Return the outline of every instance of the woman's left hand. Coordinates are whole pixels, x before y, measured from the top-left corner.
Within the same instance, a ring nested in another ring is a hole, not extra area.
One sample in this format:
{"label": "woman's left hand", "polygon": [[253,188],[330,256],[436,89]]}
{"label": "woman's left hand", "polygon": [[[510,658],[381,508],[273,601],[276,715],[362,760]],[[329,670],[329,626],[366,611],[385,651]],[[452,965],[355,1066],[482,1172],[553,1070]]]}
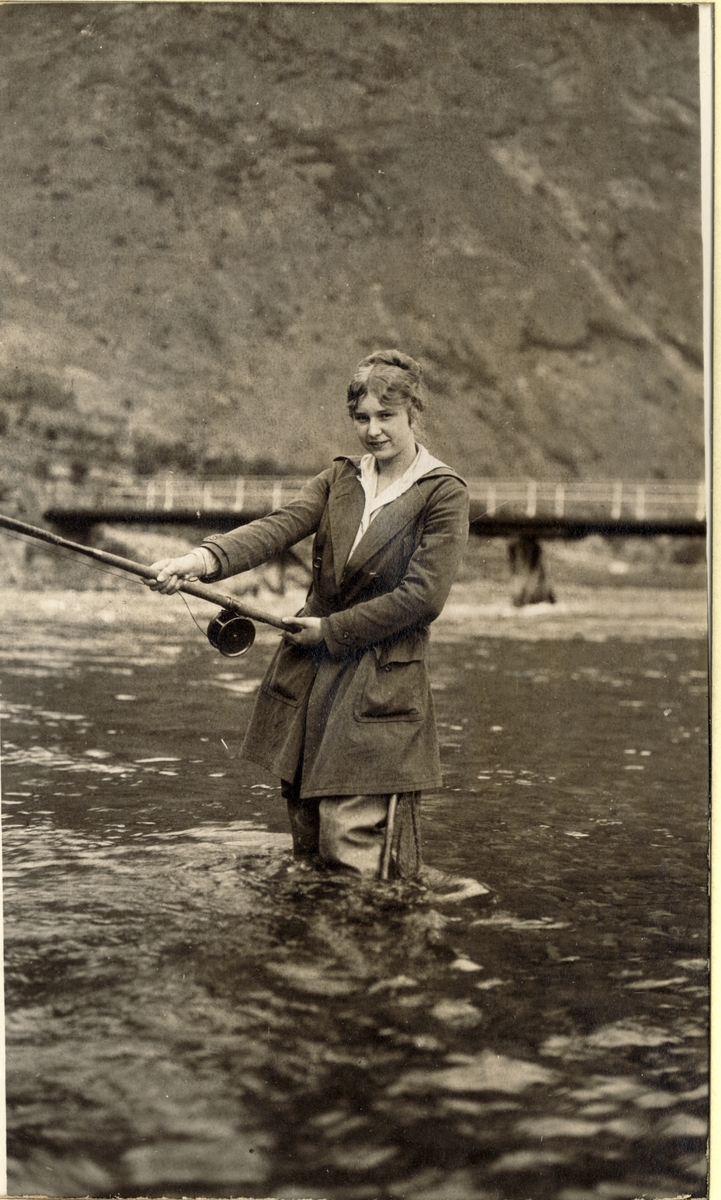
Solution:
{"label": "woman's left hand", "polygon": [[286,635],[290,641],[299,646],[308,647],[317,645],[324,640],[321,628],[321,619],[317,617],[294,617],[282,617],[283,622],[290,627]]}

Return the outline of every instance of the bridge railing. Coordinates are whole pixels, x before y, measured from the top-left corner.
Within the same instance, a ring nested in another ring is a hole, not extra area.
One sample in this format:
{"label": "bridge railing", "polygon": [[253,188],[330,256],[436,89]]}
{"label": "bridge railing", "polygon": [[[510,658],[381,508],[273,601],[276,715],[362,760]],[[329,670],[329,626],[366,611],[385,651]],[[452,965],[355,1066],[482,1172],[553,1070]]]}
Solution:
{"label": "bridge railing", "polygon": [[[704,521],[706,516],[705,483],[598,481],[567,483],[470,479],[469,490],[474,520],[496,517],[574,519],[606,519],[613,522],[671,519]],[[297,495],[307,478],[249,476],[201,481],[168,476],[139,483],[109,485],[100,481],[76,487],[65,480],[46,485],[46,509],[94,511],[99,514],[122,511],[156,513],[260,513],[273,511]]]}
{"label": "bridge railing", "polygon": [[704,483],[593,481],[566,484],[541,481],[509,481],[469,480],[469,491],[476,515],[492,517],[502,515],[531,518],[606,519],[610,521],[638,521],[669,518],[706,520],[706,496]]}
{"label": "bridge railing", "polygon": [[150,479],[147,483],[107,484],[100,482],[79,486],[62,481],[48,485],[47,498],[52,506],[58,508],[72,507],[96,510],[100,512],[123,509],[134,511],[162,512],[183,511],[224,511],[241,513],[245,511],[272,511],[297,495],[308,478],[248,476],[201,481],[167,476],[160,479]]}

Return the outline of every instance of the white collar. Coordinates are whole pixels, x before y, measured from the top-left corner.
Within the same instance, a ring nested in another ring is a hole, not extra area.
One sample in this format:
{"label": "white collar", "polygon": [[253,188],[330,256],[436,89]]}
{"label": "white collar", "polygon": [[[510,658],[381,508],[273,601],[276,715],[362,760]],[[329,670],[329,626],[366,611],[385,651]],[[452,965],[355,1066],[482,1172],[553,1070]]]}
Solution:
{"label": "white collar", "polygon": [[368,453],[360,459],[360,479],[366,495],[366,517],[372,511],[389,503],[410,488],[414,482],[436,468],[446,466],[440,460],[431,455],[425,447],[418,443],[416,456],[402,476],[393,482],[378,495],[376,493],[379,476],[375,457]]}

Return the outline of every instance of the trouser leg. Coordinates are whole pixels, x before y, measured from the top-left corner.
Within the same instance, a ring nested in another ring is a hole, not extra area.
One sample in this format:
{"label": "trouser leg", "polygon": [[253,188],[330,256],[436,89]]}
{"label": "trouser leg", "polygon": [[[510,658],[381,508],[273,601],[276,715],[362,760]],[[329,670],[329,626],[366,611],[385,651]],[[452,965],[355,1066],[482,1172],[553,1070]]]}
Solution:
{"label": "trouser leg", "polygon": [[320,822],[318,798],[300,799],[298,785],[282,781],[282,793],[286,801],[293,843],[293,850],[295,858],[311,858],[319,853],[319,840]]}
{"label": "trouser leg", "polygon": [[[329,865],[368,875],[378,876],[386,837],[389,795],[361,795],[319,798],[315,797],[300,799],[300,779],[293,782],[282,781],[282,793],[287,803],[295,858],[318,858]],[[420,835],[420,793],[399,793],[392,842],[391,876],[411,879],[418,875],[422,866]]]}
{"label": "trouser leg", "polygon": [[386,832],[389,795],[355,795],[349,796],[321,798],[319,802],[320,829],[319,834],[319,850],[321,859],[333,866],[340,867],[366,875],[378,876]]}

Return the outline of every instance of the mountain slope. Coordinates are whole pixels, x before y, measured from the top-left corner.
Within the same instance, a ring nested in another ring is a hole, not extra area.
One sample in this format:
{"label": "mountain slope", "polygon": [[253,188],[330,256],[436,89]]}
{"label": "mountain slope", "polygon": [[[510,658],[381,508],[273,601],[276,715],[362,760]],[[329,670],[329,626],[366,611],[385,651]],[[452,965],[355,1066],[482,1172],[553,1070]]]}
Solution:
{"label": "mountain slope", "polygon": [[0,253],[0,464],[5,482],[66,470],[227,472],[252,469],[309,472],[354,445],[342,399],[356,360],[379,345],[400,344],[425,364],[434,409],[424,433],[433,450],[471,476],[696,478],[703,470],[697,29],[694,9],[673,5],[204,5],[9,5],[0,11],[2,249]]}

